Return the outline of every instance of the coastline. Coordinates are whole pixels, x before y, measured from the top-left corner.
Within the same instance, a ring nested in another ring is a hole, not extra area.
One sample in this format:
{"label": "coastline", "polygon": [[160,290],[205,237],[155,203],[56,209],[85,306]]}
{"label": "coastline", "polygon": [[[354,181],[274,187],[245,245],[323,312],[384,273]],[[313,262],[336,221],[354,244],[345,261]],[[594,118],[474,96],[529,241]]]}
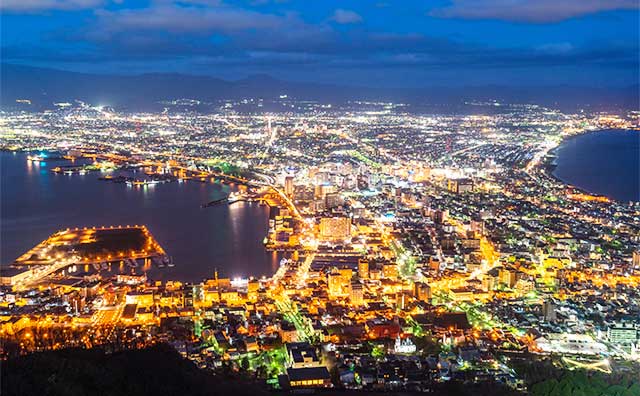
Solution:
{"label": "coastline", "polygon": [[541,169],[541,173],[553,181],[561,185],[565,188],[571,188],[583,194],[599,197],[603,197],[611,201],[619,203],[624,203],[626,202],[601,193],[597,193],[575,185],[554,174],[558,164],[557,165],[558,152],[562,146],[580,137],[605,132],[630,132],[632,131],[640,133],[640,129],[631,128],[629,129],[619,129],[611,128],[609,129],[605,129],[589,130],[579,133],[562,137],[556,145],[548,149],[537,166]]}

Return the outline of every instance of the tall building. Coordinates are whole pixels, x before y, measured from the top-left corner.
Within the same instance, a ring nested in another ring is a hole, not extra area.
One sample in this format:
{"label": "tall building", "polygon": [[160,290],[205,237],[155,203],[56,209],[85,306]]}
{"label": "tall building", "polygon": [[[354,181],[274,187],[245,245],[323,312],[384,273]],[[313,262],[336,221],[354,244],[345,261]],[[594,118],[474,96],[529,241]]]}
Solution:
{"label": "tall building", "polygon": [[414,285],[414,292],[416,299],[420,300],[421,301],[427,302],[431,300],[431,289],[429,285],[425,283],[421,282],[416,282]]}
{"label": "tall building", "polygon": [[359,282],[353,282],[351,285],[350,292],[349,296],[351,304],[358,306],[364,304],[364,289],[363,285]]}
{"label": "tall building", "polygon": [[368,279],[369,277],[369,262],[365,259],[361,258],[358,262],[358,276],[362,279]]}
{"label": "tall building", "polygon": [[287,176],[285,177],[284,190],[285,194],[290,197],[293,197],[294,193],[294,185],[293,180],[294,182],[294,177],[292,176]]}
{"label": "tall building", "polygon": [[442,224],[447,220],[448,216],[448,211],[446,210],[436,210],[432,212],[432,219],[435,223],[440,224]]}
{"label": "tall building", "polygon": [[333,193],[335,190],[335,186],[332,185],[328,183],[322,183],[324,184],[319,184],[315,186],[314,193],[315,198],[324,200],[327,194]]}
{"label": "tall building", "polygon": [[516,274],[515,270],[510,269],[506,268],[504,268],[499,271],[500,282],[510,288],[514,286],[516,282]]}
{"label": "tall building", "polygon": [[316,199],[318,200],[314,200],[311,204],[311,207],[314,212],[320,212],[324,211],[326,207],[325,202],[324,200]]}
{"label": "tall building", "polygon": [[325,199],[326,208],[331,209],[336,208],[343,205],[344,201],[340,193],[334,192],[335,193],[330,193],[326,194]]}
{"label": "tall building", "polygon": [[555,306],[552,301],[546,300],[543,304],[542,310],[543,316],[545,321],[550,322],[557,320],[556,312],[555,310]]}
{"label": "tall building", "polygon": [[382,267],[383,273],[383,277],[389,279],[397,279],[398,275],[398,265],[394,263],[385,263]]}
{"label": "tall building", "polygon": [[347,290],[349,286],[350,280],[345,279],[344,275],[335,270],[327,275],[328,293],[330,298],[334,298],[343,296],[347,294]]}
{"label": "tall building", "polygon": [[397,292],[395,297],[397,310],[398,309],[404,310],[409,301],[409,296],[404,292]]}
{"label": "tall building", "polygon": [[357,202],[352,205],[351,206],[351,210],[354,218],[357,218],[364,217],[365,213],[365,207],[361,203]]}
{"label": "tall building", "polygon": [[347,267],[348,268],[340,268],[339,271],[345,280],[345,282],[350,282],[353,276],[353,271],[352,269]]}
{"label": "tall building", "polygon": [[329,172],[321,171],[322,172],[317,172],[315,175],[315,180],[317,184],[320,184],[329,183],[330,179],[330,175]]}
{"label": "tall building", "polygon": [[447,189],[452,192],[459,194],[470,192],[473,190],[473,180],[466,178],[462,178],[458,179],[448,179]]}

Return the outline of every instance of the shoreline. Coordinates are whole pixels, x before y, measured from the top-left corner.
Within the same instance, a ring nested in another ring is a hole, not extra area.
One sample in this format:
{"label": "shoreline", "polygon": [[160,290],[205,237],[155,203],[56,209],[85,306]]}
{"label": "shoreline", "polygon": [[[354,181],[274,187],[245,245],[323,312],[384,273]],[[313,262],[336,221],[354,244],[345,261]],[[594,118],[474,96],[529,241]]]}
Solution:
{"label": "shoreline", "polygon": [[[545,176],[566,188],[572,188],[584,194],[593,196],[606,198],[610,201],[623,204],[629,202],[617,199],[607,195],[590,191],[582,187],[577,186],[555,175],[554,172],[557,167],[556,161],[558,157],[558,150],[564,145],[577,138],[593,134],[605,132],[636,132],[640,134],[640,129],[619,129],[611,128],[607,129],[589,130],[584,132],[562,137],[558,144],[549,149],[544,155],[541,161],[537,165]],[[640,202],[640,200],[636,201],[632,200],[630,202]]]}

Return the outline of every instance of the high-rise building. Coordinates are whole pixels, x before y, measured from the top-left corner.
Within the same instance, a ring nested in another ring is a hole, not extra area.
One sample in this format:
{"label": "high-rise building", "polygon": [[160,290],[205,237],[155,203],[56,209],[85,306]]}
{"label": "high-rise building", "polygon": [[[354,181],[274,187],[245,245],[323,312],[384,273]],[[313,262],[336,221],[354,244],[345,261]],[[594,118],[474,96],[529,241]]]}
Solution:
{"label": "high-rise building", "polygon": [[293,197],[294,193],[294,185],[293,180],[294,182],[294,177],[292,176],[287,176],[285,177],[284,190],[285,194],[290,197]]}
{"label": "high-rise building", "polygon": [[382,267],[383,273],[383,277],[389,279],[397,279],[398,275],[398,265],[394,263],[385,263]]}
{"label": "high-rise building", "polygon": [[448,216],[448,211],[446,210],[436,210],[432,212],[432,219],[435,223],[440,224],[444,223],[447,220]]}
{"label": "high-rise building", "polygon": [[327,172],[321,171],[323,172],[318,172],[314,175],[315,177],[316,183],[321,184],[328,183],[330,180],[330,176],[329,172]]}
{"label": "high-rise building", "polygon": [[548,300],[543,303],[542,311],[543,315],[545,321],[549,322],[557,320],[557,317],[555,308],[555,304],[551,301]]}
{"label": "high-rise building", "polygon": [[359,218],[364,216],[365,212],[365,206],[360,203],[356,202],[355,204],[351,205],[351,209],[353,217],[355,218]]}
{"label": "high-rise building", "polygon": [[333,193],[335,190],[335,186],[332,185],[328,183],[322,183],[324,184],[319,184],[315,186],[314,194],[315,198],[324,200],[327,194]]}
{"label": "high-rise building", "polygon": [[396,293],[396,305],[397,309],[403,310],[407,307],[406,306],[409,301],[409,297],[406,293],[402,292],[398,292],[400,293]]}
{"label": "high-rise building", "polygon": [[340,193],[334,192],[335,193],[330,193],[326,194],[325,199],[326,207],[327,209],[331,209],[336,208],[343,205],[344,201]]}
{"label": "high-rise building", "polygon": [[348,268],[341,268],[338,270],[339,272],[345,280],[345,282],[350,282],[353,276],[353,271],[352,269],[347,267]]}
{"label": "high-rise building", "polygon": [[448,182],[447,189],[452,192],[459,194],[470,192],[473,190],[473,180],[466,178],[462,178],[458,179],[450,179]]}
{"label": "high-rise building", "polygon": [[332,298],[340,297],[348,294],[348,291],[350,280],[346,280],[343,274],[336,270],[335,270],[327,275],[328,291],[329,297]]}
{"label": "high-rise building", "polygon": [[510,288],[514,286],[516,282],[516,274],[515,270],[506,268],[504,268],[499,271],[500,282]]}
{"label": "high-rise building", "polygon": [[368,279],[369,277],[369,262],[365,259],[361,258],[358,262],[358,276],[362,279]]}
{"label": "high-rise building", "polygon": [[324,211],[326,207],[325,202],[326,201],[322,200],[318,199],[319,200],[315,200],[311,203],[312,209],[315,212],[320,212]]}
{"label": "high-rise building", "polygon": [[427,302],[431,300],[431,289],[429,285],[425,283],[421,282],[416,282],[414,285],[414,292],[416,299],[420,300],[421,301]]}
{"label": "high-rise building", "polygon": [[363,285],[359,282],[353,282],[351,285],[350,292],[349,296],[351,304],[356,305],[358,306],[363,304],[364,302],[364,289]]}

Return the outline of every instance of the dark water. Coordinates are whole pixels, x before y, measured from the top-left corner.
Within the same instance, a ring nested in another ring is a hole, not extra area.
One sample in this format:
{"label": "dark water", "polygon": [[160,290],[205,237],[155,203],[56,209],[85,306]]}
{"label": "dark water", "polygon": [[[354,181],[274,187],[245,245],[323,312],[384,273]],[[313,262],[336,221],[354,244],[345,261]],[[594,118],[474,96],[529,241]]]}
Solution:
{"label": "dark water", "polygon": [[267,230],[269,209],[254,203],[237,203],[231,206],[223,205],[203,209],[199,205],[222,196],[237,187],[227,185],[193,182],[159,184],[146,187],[134,187],[96,180],[101,174],[71,175],[55,174],[49,170],[59,163],[28,163],[25,154],[0,152],[1,167],[0,264],[7,264],[57,230],[69,227],[145,224],[167,253],[173,257],[176,267],[163,269],[152,277],[188,281],[198,281],[205,277],[211,277],[216,266],[221,275],[232,277],[270,275],[274,272],[278,262],[276,255],[264,250],[262,242]]}
{"label": "dark water", "polygon": [[558,149],[556,162],[557,166],[553,172],[555,176],[567,183],[593,193],[600,194],[621,201],[640,201],[640,131],[605,130],[577,136],[566,141]]}

